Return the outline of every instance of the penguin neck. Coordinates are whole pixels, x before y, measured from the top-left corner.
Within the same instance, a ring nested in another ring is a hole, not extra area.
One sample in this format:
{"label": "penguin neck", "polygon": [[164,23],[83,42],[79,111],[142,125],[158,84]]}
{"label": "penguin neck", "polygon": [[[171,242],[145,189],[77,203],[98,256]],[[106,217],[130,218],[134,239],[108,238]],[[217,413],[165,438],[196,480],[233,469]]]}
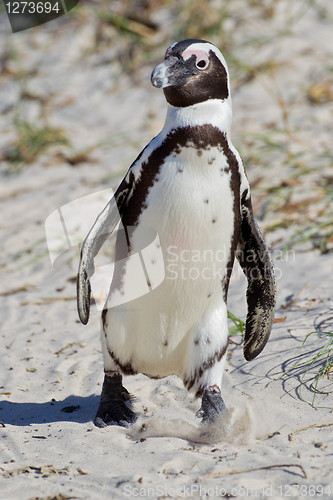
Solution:
{"label": "penguin neck", "polygon": [[166,134],[173,129],[191,126],[200,126],[209,124],[220,129],[228,137],[230,136],[230,132],[232,120],[232,112],[231,99],[230,97],[222,101],[218,99],[211,99],[207,101],[190,106],[184,107],[175,107],[169,104],[168,106],[166,120],[162,132]]}

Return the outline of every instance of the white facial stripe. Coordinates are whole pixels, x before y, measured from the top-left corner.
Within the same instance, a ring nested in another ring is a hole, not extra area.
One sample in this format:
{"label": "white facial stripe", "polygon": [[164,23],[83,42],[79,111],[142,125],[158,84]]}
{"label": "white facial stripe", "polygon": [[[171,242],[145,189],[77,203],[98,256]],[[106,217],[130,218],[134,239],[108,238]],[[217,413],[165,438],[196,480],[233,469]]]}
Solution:
{"label": "white facial stripe", "polygon": [[186,53],[189,51],[194,52],[201,51],[208,55],[210,51],[213,51],[214,53],[223,65],[228,73],[228,68],[225,60],[222,54],[218,48],[213,45],[209,43],[195,43],[191,45],[183,52]]}

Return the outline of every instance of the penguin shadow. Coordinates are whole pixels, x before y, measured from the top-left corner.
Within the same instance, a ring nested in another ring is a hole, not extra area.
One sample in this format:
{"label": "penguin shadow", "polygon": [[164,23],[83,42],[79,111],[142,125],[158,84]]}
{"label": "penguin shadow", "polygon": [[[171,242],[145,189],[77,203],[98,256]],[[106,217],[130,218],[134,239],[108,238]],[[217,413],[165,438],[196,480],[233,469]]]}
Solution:
{"label": "penguin shadow", "polygon": [[0,401],[0,424],[4,426],[7,424],[18,426],[25,426],[33,424],[40,424],[60,422],[67,422],[86,423],[92,421],[98,405],[100,397],[96,395],[92,395],[85,397],[72,395],[60,401],[53,400],[42,403],[35,403],[31,402],[19,403],[7,401]]}

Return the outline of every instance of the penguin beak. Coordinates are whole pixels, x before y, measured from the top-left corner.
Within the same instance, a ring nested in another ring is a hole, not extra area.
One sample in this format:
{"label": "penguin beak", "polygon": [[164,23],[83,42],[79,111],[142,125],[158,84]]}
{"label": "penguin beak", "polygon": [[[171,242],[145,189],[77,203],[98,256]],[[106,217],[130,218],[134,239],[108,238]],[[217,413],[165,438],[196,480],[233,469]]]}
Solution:
{"label": "penguin beak", "polygon": [[173,56],[169,56],[166,60],[156,66],[152,73],[151,77],[151,81],[153,86],[159,88],[164,88],[172,86],[177,87],[181,87],[185,84],[187,79],[191,74],[185,66],[185,62],[178,58]]}

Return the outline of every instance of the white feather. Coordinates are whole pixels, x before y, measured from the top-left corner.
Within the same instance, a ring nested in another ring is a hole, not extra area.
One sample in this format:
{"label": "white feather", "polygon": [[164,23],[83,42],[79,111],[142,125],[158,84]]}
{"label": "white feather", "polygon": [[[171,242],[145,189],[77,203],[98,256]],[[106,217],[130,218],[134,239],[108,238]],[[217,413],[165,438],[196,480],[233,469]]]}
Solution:
{"label": "white feather", "polygon": [[[213,355],[226,344],[228,335],[226,305],[223,300],[221,281],[225,275],[234,227],[233,195],[230,183],[231,173],[223,170],[228,167],[224,154],[216,148],[206,149],[199,157],[196,147],[184,147],[179,154],[172,154],[166,158],[160,172],[158,181],[149,192],[146,202],[148,206],[142,213],[131,240],[131,252],[135,253],[141,249],[141,233],[144,228],[153,229],[157,234],[163,251],[165,279],[158,287],[136,299],[116,307],[112,307],[118,291],[111,288],[107,315],[109,348],[124,362],[130,362],[135,371],[158,377],[174,374],[182,376],[186,373],[193,373],[196,367]],[[141,160],[133,170],[137,178],[143,161],[155,147],[161,144],[170,130],[178,126],[212,124],[225,131],[231,120],[231,107],[229,103],[207,102],[183,109],[169,107],[166,123],[161,133],[152,141]],[[218,379],[209,381],[220,385],[222,368],[217,367]],[[150,254],[151,262],[158,261],[158,244],[155,256],[153,249]],[[150,286],[155,278],[152,265],[149,272]],[[124,294],[128,293],[126,279],[124,279]],[[125,278],[131,264],[125,265]],[[155,272],[161,274],[160,264]],[[208,379],[215,375],[207,374]]]}
{"label": "white feather", "polygon": [[218,128],[230,136],[230,132],[232,120],[232,104],[230,94],[228,98],[222,101],[218,99],[211,99],[207,101],[190,106],[181,108],[175,107],[169,105],[167,112],[166,121],[161,133],[163,138],[176,124],[181,127],[188,126],[199,126],[209,124]]}

